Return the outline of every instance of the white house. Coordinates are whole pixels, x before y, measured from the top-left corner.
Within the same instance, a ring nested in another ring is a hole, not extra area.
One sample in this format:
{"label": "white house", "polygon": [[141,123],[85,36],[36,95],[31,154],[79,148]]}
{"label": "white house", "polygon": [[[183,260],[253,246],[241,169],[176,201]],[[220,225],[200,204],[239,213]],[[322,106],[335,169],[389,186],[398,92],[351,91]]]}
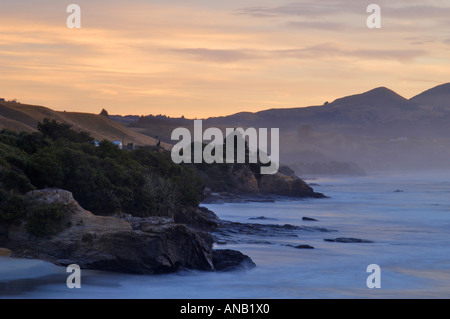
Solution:
{"label": "white house", "polygon": [[[113,141],[111,142],[119,148],[119,149],[123,149],[123,145],[122,141]],[[100,142],[96,140],[95,142],[94,140],[94,144],[97,148],[99,146]]]}
{"label": "white house", "polygon": [[112,143],[116,145],[119,149],[123,149],[123,146],[122,141],[113,141]]}

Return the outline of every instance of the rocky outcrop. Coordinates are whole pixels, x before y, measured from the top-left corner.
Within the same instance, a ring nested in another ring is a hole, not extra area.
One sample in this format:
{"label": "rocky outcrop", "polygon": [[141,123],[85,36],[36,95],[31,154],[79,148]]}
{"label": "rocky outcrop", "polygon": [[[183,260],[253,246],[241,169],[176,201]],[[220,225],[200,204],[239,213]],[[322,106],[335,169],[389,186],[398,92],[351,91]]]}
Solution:
{"label": "rocky outcrop", "polygon": [[230,175],[234,185],[235,185],[235,192],[252,193],[257,193],[259,190],[258,181],[248,165],[241,165],[237,164],[232,166],[230,169]]}
{"label": "rocky outcrop", "polygon": [[[247,165],[242,164],[234,166],[229,173],[234,186],[226,191],[216,191],[213,186],[206,188],[204,194],[206,198],[202,201],[206,203],[229,202],[242,202],[251,201],[262,202],[273,201],[278,199],[287,197],[302,198],[327,198],[324,194],[316,192],[305,182],[294,174],[286,175],[280,172],[275,174],[259,175],[257,178]],[[289,168],[285,167],[285,171],[289,173]]]}
{"label": "rocky outcrop", "polygon": [[321,198],[325,197],[323,194],[314,192],[314,190],[305,182],[299,178],[288,176],[279,172],[272,175],[262,175],[260,179],[259,186],[261,192],[266,193],[280,195],[284,196],[301,197],[308,197]]}
{"label": "rocky outcrop", "polygon": [[0,247],[6,247],[12,250],[14,256],[36,258],[52,262],[61,265],[78,264],[81,268],[146,274],[172,272],[182,269],[214,270],[212,244],[214,238],[206,231],[214,228],[216,215],[206,209],[200,209],[197,215],[194,210],[189,212],[184,219],[180,216],[171,217],[151,217],[145,218],[129,217],[122,219],[114,217],[97,216],[83,209],[73,198],[71,192],[55,189],[32,191],[28,196],[42,204],[57,204],[63,206],[65,214],[64,221],[65,227],[62,231],[55,235],[44,237],[36,237],[29,234],[26,229],[26,221],[19,226],[11,225],[0,230]]}

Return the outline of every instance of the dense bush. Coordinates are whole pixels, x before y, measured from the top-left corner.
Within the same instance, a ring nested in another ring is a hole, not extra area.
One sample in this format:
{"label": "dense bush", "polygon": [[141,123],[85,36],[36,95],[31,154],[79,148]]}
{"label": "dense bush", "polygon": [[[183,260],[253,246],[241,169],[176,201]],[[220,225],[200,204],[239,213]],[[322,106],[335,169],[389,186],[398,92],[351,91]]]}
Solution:
{"label": "dense bush", "polygon": [[84,142],[91,142],[94,140],[90,134],[86,132],[82,131],[77,131],[73,129],[71,125],[67,123],[63,123],[59,122],[54,119],[45,118],[43,121],[38,123],[37,128],[40,132],[54,140],[63,139],[73,142],[83,143]]}
{"label": "dense bush", "polygon": [[64,219],[65,213],[63,207],[55,204],[46,205],[39,203],[19,194],[9,193],[2,189],[0,191],[0,223],[9,225],[14,224],[18,226],[24,221],[26,221],[26,227],[28,232],[33,235],[39,237],[56,234],[62,230],[64,226]]}
{"label": "dense bush", "polygon": [[[88,133],[75,131],[71,126],[54,120],[45,119],[38,126],[39,132],[31,133],[18,133],[4,130],[0,132],[0,188],[5,199],[0,202],[0,222],[14,219],[14,209],[7,208],[14,204],[10,200],[11,194],[18,196],[30,190],[55,187],[70,191],[81,206],[95,214],[110,215],[118,212],[131,214],[136,216],[169,215],[176,209],[188,206],[197,206],[202,199],[204,183],[195,168],[173,164],[168,151],[157,151],[151,148],[141,148],[131,151],[120,150],[111,142],[104,140],[97,147],[92,143],[93,139]],[[32,225],[39,225],[37,219],[50,218],[57,218],[56,209],[35,212],[29,216],[35,216]],[[18,220],[23,216],[18,208],[17,213]],[[30,226],[33,232],[38,233],[34,226]]]}
{"label": "dense bush", "polygon": [[27,231],[31,234],[35,236],[40,237],[57,234],[64,228],[64,215],[65,217],[64,209],[62,206],[54,204],[50,204],[48,205],[40,205],[31,207],[27,215]]}
{"label": "dense bush", "polygon": [[20,224],[21,220],[26,217],[27,209],[28,205],[26,200],[20,195],[15,194],[11,194],[0,188],[0,223],[15,224]]}

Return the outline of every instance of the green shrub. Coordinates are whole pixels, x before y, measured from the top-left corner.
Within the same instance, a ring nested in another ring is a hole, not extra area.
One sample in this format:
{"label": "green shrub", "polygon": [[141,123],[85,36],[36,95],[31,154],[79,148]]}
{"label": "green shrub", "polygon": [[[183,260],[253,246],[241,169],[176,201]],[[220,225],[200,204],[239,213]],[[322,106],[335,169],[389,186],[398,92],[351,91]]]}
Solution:
{"label": "green shrub", "polygon": [[43,188],[52,187],[61,187],[63,184],[64,175],[63,170],[63,166],[58,157],[53,151],[52,149],[47,148],[36,153],[31,156],[26,169],[27,175],[34,186],[35,185],[39,189]]}
{"label": "green shrub", "polygon": [[[90,143],[91,139],[87,133],[75,131],[69,124],[59,123],[54,120],[45,119],[38,126],[40,132],[30,133],[23,132],[19,134],[8,131],[0,131],[0,189],[19,194],[23,194],[30,190],[46,188],[60,188],[72,192],[74,198],[81,206],[95,214],[110,215],[119,212],[127,213],[138,216],[173,215],[174,210],[197,206],[203,198],[204,180],[194,165],[177,165],[172,162],[170,152],[151,148],[142,148],[132,151],[121,150],[111,142],[104,140],[96,147]],[[218,177],[226,176],[225,172],[220,171]],[[38,222],[33,219],[31,225]]]}
{"label": "green shrub", "polygon": [[25,218],[27,212],[28,204],[26,200],[22,196],[14,194],[11,194],[1,189],[0,192],[0,222],[9,224],[12,223],[19,224],[23,218]]}
{"label": "green shrub", "polygon": [[27,231],[31,234],[35,236],[40,237],[52,235],[56,234],[63,230],[64,226],[64,215],[65,217],[64,209],[61,205],[53,204],[47,205],[39,205],[32,208],[29,210],[27,218]]}
{"label": "green shrub", "polygon": [[63,139],[73,142],[79,143],[92,142],[94,138],[90,134],[84,131],[78,131],[74,129],[71,124],[59,122],[54,119],[44,118],[43,121],[38,123],[37,128],[40,132],[54,140]]}
{"label": "green shrub", "polygon": [[14,190],[20,193],[24,193],[35,189],[35,188],[30,181],[26,175],[21,171],[15,168],[6,171],[1,175],[0,179],[2,182],[4,187],[9,190]]}
{"label": "green shrub", "polygon": [[33,154],[38,151],[50,145],[50,141],[43,134],[39,132],[28,133],[26,132],[22,132],[19,136],[17,143],[17,146],[26,153],[29,154]]}

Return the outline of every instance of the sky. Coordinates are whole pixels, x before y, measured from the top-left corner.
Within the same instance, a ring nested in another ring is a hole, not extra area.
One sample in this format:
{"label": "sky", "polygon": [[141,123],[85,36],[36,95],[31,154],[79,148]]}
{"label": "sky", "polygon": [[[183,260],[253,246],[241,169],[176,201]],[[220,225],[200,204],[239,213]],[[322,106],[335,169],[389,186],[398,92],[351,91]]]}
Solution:
{"label": "sky", "polygon": [[[248,0],[69,0],[1,0],[0,5],[0,98],[16,99],[23,103],[47,106],[54,110],[99,113],[103,107],[111,114],[130,115],[164,114],[174,117],[203,118],[233,114],[242,111],[258,111],[273,108],[303,107],[322,104],[344,96],[365,92],[376,87],[385,86],[408,98],[437,85],[450,81],[450,1],[384,0],[357,1],[353,0],[306,0],[302,1]],[[367,5],[377,3],[381,9],[381,29],[367,28]],[[81,7],[81,29],[67,28],[67,6],[74,3]]]}

